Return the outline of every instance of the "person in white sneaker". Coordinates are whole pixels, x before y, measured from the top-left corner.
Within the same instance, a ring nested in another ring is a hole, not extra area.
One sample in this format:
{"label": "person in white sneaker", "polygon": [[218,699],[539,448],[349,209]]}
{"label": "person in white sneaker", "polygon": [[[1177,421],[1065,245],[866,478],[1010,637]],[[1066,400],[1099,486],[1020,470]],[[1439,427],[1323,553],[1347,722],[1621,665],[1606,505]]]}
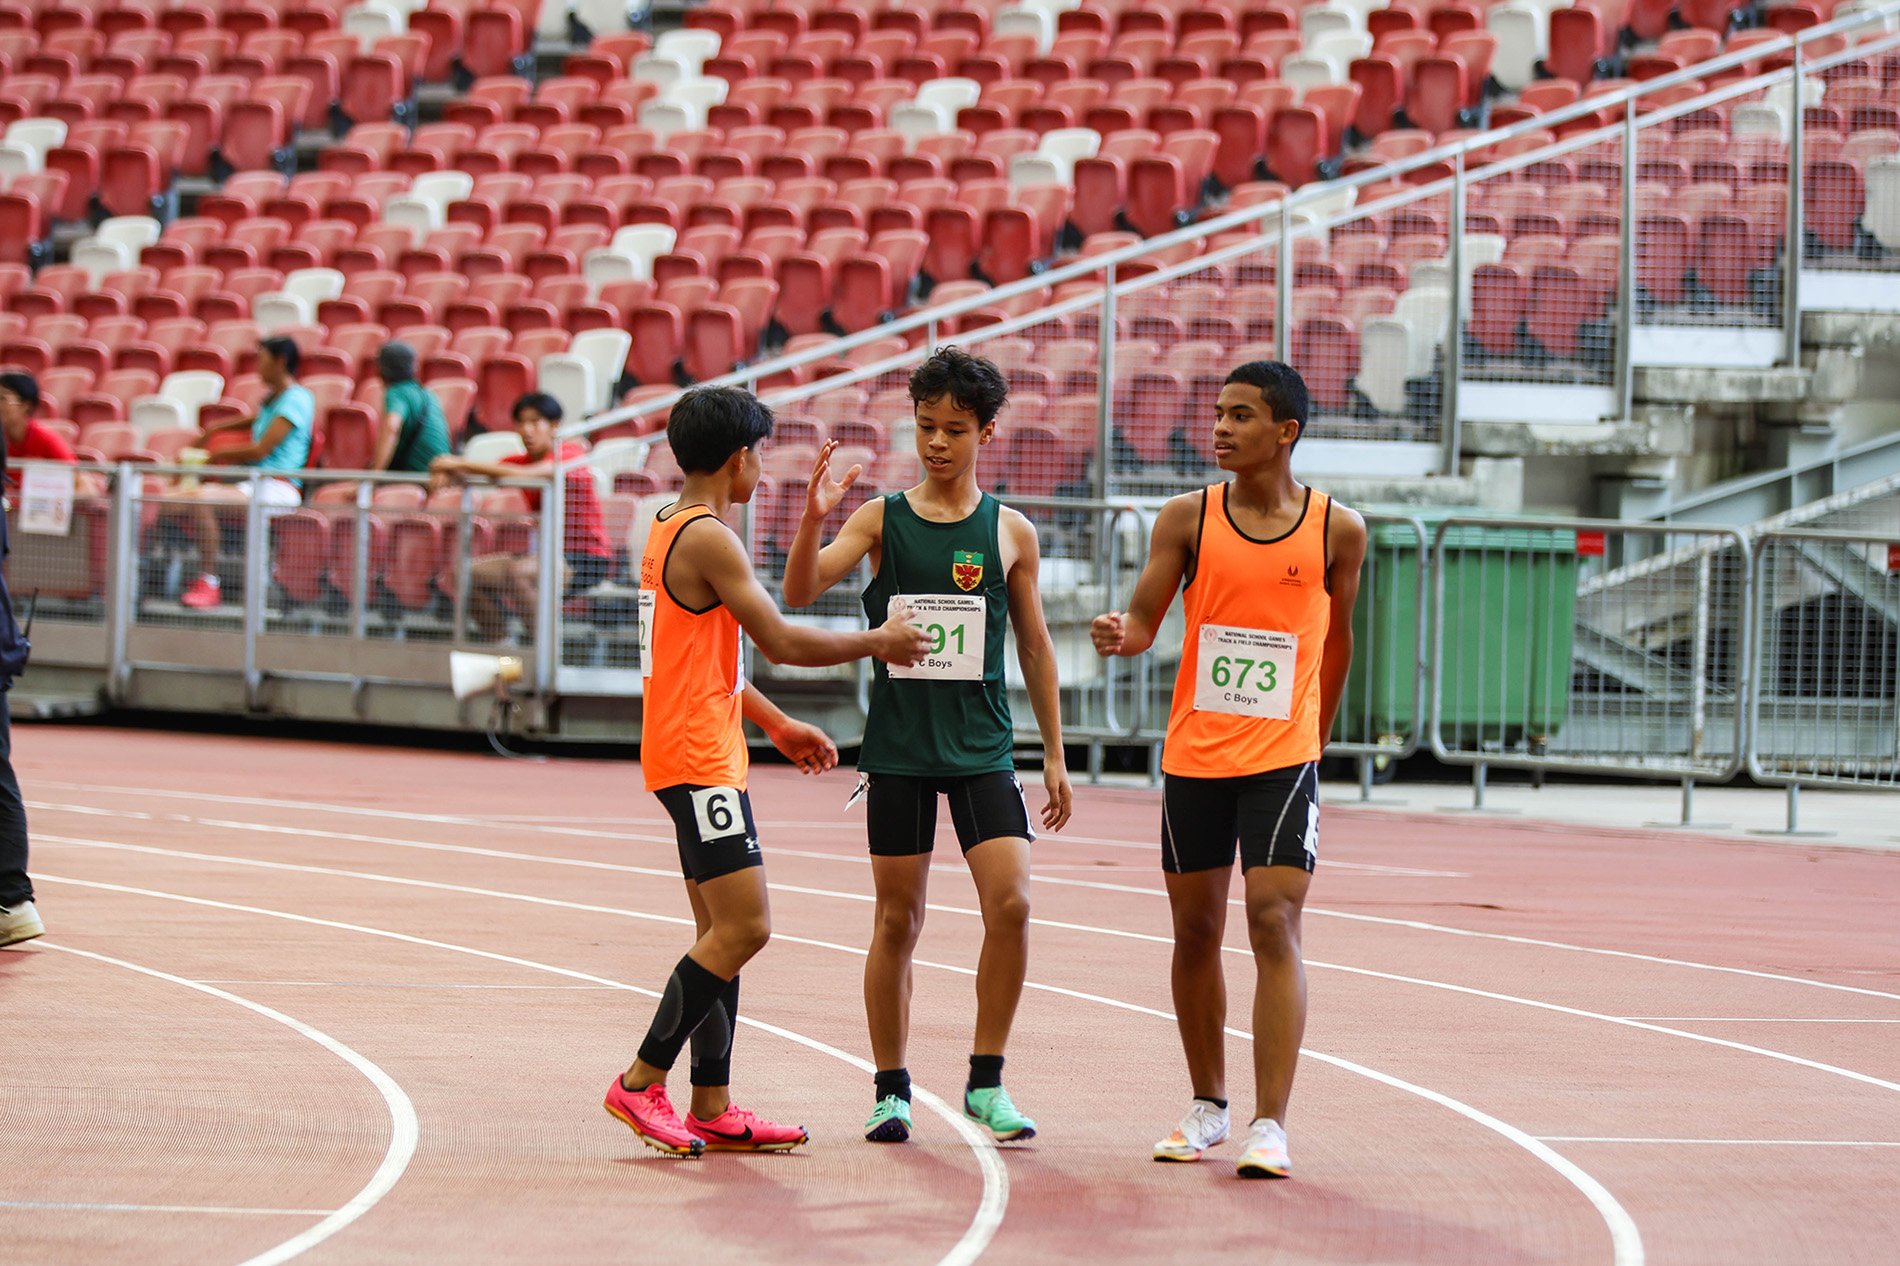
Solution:
{"label": "person in white sneaker", "polygon": [[1255,1115],[1237,1172],[1244,1177],[1287,1177],[1284,1124],[1307,1011],[1299,920],[1317,858],[1319,808],[1317,764],[1333,724],[1353,650],[1351,621],[1367,537],[1361,516],[1294,478],[1290,457],[1308,419],[1308,391],[1296,370],[1279,362],[1253,362],[1234,369],[1220,390],[1211,438],[1218,467],[1233,477],[1167,501],[1156,520],[1145,566],[1126,611],[1101,614],[1090,626],[1095,649],[1103,656],[1134,656],[1149,650],[1178,591],[1183,594],[1186,624],[1163,754],[1162,864],[1175,927],[1171,987],[1194,1097],[1188,1116],[1152,1153],[1158,1161],[1193,1161],[1229,1134],[1224,1045],[1227,1000],[1221,954],[1235,857],[1239,857],[1256,984],[1253,1012]]}
{"label": "person in white sneaker", "polygon": [[[43,935],[44,928],[33,901],[33,889],[27,874],[27,821],[22,797],[11,763],[11,741],[7,694],[14,679],[24,671],[30,647],[14,616],[11,596],[6,585],[4,572],[0,570],[0,947]],[[0,560],[9,549],[4,516],[0,516]],[[0,456],[0,484],[5,482],[5,460]]]}

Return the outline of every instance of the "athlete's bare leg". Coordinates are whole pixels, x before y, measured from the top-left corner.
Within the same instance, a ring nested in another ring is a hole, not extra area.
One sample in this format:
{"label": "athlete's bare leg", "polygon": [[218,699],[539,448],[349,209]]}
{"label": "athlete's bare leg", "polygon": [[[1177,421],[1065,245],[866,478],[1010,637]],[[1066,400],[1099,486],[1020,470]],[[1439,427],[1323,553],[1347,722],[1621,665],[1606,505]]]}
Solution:
{"label": "athlete's bare leg", "polygon": [[1257,1117],[1268,1117],[1284,1126],[1306,1015],[1306,987],[1301,950],[1301,913],[1312,875],[1297,866],[1275,865],[1250,867],[1244,876],[1249,937],[1256,965],[1257,981],[1253,1019]]}
{"label": "athlete's bare leg", "polygon": [[1171,974],[1172,993],[1194,1094],[1197,1098],[1226,1099],[1224,1049],[1227,1002],[1221,954],[1232,868],[1225,866],[1206,870],[1164,875],[1173,919],[1174,943]]}

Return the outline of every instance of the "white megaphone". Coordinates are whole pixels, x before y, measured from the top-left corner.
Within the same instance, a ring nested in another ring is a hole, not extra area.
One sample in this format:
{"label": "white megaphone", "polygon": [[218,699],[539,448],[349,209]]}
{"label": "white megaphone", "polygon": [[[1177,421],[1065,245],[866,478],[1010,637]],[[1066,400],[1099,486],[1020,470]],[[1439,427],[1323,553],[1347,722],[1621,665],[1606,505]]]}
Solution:
{"label": "white megaphone", "polygon": [[514,656],[496,656],[457,651],[450,653],[450,675],[453,694],[459,700],[464,700],[494,687],[499,694],[507,685],[521,680],[524,672],[523,660]]}

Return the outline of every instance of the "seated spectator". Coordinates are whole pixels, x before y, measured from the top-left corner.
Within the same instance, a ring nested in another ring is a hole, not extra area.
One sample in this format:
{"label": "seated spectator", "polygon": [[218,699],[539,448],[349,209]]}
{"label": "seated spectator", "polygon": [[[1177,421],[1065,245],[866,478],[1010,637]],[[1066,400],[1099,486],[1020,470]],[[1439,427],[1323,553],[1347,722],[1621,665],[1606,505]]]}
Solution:
{"label": "seated spectator", "polygon": [[18,488],[20,476],[13,463],[24,460],[40,460],[72,463],[77,461],[76,455],[63,437],[33,417],[41,402],[39,388],[33,376],[23,372],[0,373],[0,428],[4,433],[6,464],[6,485],[10,488]]}
{"label": "seated spectator", "polygon": [[[195,443],[208,450],[210,463],[255,468],[253,477],[232,485],[208,483],[193,492],[180,491],[171,495],[195,497],[203,503],[198,512],[199,574],[179,599],[185,605],[200,610],[217,606],[221,600],[221,584],[216,571],[220,535],[213,505],[260,501],[268,517],[298,508],[302,502],[301,481],[290,474],[306,468],[314,434],[315,402],[310,391],[295,381],[301,353],[293,339],[269,336],[259,342],[258,373],[270,392],[254,417],[203,430]],[[248,431],[249,441],[233,443],[232,432]]]}
{"label": "seated spectator", "polygon": [[378,355],[379,372],[384,384],[384,413],[377,431],[372,469],[427,474],[436,458],[450,453],[452,445],[442,408],[435,394],[416,380],[417,355],[411,344],[393,340],[383,346]]}
{"label": "seated spectator", "polygon": [[[515,428],[525,449],[494,464],[474,462],[459,456],[439,456],[432,464],[432,489],[470,478],[497,479],[552,474],[557,461],[581,457],[587,449],[571,440],[555,451],[554,432],[563,412],[557,400],[542,392],[523,395],[511,409]],[[569,593],[585,591],[601,583],[611,573],[613,553],[592,473],[585,465],[568,469],[564,484],[564,589]],[[477,558],[471,563],[469,612],[483,638],[496,642],[506,637],[508,604],[528,619],[535,610],[538,590],[537,557],[502,554]],[[539,489],[524,489],[530,509],[539,514],[542,499]]]}

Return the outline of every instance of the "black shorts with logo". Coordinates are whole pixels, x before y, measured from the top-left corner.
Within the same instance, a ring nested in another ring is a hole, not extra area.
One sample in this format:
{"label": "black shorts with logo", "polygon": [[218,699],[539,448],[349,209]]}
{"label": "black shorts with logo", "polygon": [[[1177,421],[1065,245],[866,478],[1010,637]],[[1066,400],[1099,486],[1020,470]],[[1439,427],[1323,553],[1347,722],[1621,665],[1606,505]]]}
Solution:
{"label": "black shorts with logo", "polygon": [[682,872],[690,881],[703,882],[750,867],[762,865],[757,832],[747,793],[741,789],[680,783],[654,792],[674,822]]}
{"label": "black shorts with logo", "polygon": [[912,856],[932,853],[937,819],[937,796],[946,795],[960,847],[965,854],[978,843],[997,838],[1035,839],[1020,782],[1013,771],[994,771],[970,776],[920,777],[869,773],[866,794],[870,853],[880,856]]}
{"label": "black shorts with logo", "polygon": [[1164,780],[1162,859],[1165,872],[1186,873],[1232,866],[1237,849],[1243,870],[1266,865],[1293,865],[1312,873],[1316,860],[1318,809],[1317,764],[1312,763],[1246,776],[1210,779],[1168,774]]}

